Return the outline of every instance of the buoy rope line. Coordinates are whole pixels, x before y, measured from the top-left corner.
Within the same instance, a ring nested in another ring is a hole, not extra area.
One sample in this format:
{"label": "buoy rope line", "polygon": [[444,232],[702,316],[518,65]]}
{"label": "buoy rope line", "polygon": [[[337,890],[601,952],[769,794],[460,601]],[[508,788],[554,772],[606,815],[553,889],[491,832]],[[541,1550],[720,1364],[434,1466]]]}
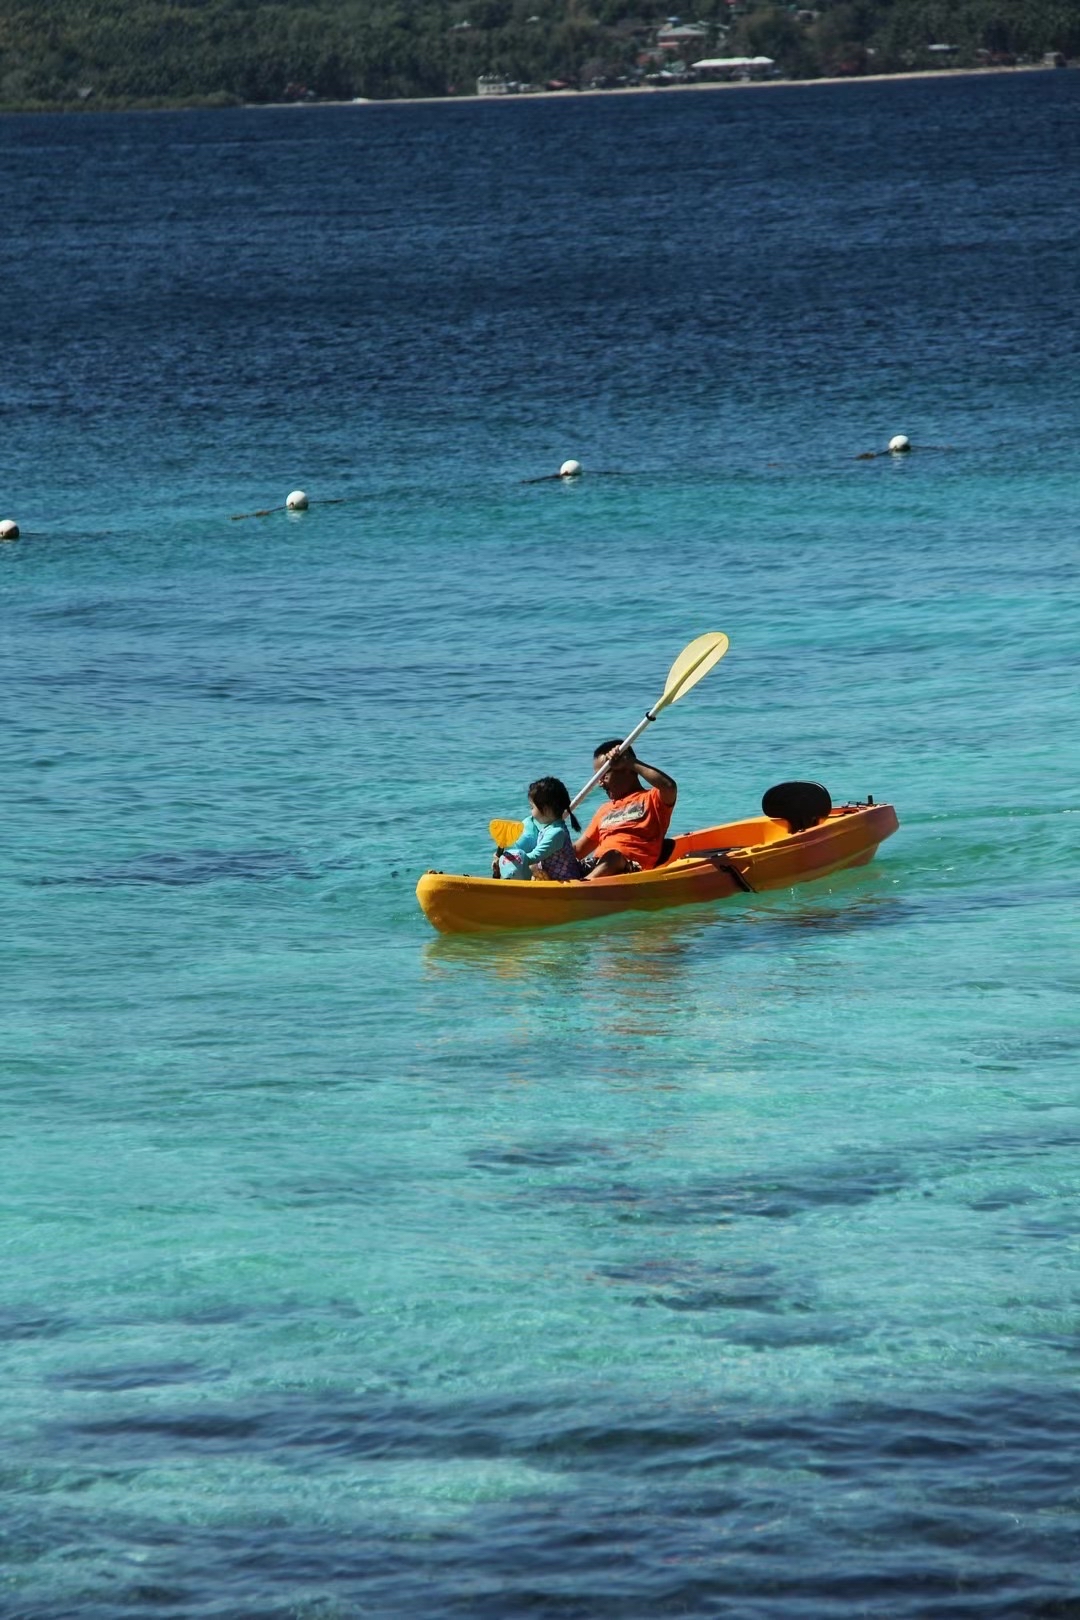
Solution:
{"label": "buoy rope line", "polygon": [[903,445],[891,446],[883,450],[863,452],[853,459],[862,461],[886,457],[897,458],[909,454],[917,449],[921,452],[933,451],[942,452],[949,452],[954,450],[955,446],[943,445],[922,445],[916,446],[907,442]]}
{"label": "buoy rope line", "polygon": [[[303,491],[297,490],[290,493],[283,504],[249,512],[230,514],[229,520],[235,522],[254,518],[259,519],[282,512],[303,512],[314,506],[352,504],[369,498],[363,495],[312,500]],[[956,447],[948,445],[913,446],[905,435],[896,435],[885,450],[864,452],[853,458],[862,462],[885,457],[898,458],[908,454],[917,448],[922,451],[951,452]],[[576,481],[584,472],[580,462],[570,460],[563,463],[557,472],[521,480],[521,485],[535,485],[554,481],[565,483]],[[0,520],[0,542],[18,540],[21,532],[18,524],[12,519]],[[590,477],[630,477],[642,475],[615,469],[599,469],[590,472]]]}
{"label": "buoy rope line", "polygon": [[351,501],[359,501],[365,497],[359,496],[354,497],[328,498],[320,500],[305,500],[302,506],[298,503],[291,505],[287,501],[284,505],[263,509],[259,509],[253,512],[236,514],[230,514],[230,521],[238,521],[250,518],[261,518],[278,512],[307,509],[309,506],[347,504]]}
{"label": "buoy rope line", "polygon": [[[560,471],[538,477],[523,479],[519,481],[524,485],[536,485],[544,482],[555,481],[566,483],[576,480],[582,473],[565,473]],[[636,475],[621,470],[603,469],[589,471],[589,479],[599,477],[631,477]]]}

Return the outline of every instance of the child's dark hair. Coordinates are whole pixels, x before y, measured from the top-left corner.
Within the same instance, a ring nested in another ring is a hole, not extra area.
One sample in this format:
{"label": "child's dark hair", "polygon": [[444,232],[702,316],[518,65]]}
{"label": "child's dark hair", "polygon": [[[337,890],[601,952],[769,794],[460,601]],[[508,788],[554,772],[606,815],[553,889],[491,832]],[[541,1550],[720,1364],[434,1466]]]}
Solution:
{"label": "child's dark hair", "polygon": [[530,784],[528,791],[528,797],[539,809],[560,816],[567,816],[574,831],[580,831],[580,824],[570,808],[570,796],[564,783],[555,777],[544,777]]}

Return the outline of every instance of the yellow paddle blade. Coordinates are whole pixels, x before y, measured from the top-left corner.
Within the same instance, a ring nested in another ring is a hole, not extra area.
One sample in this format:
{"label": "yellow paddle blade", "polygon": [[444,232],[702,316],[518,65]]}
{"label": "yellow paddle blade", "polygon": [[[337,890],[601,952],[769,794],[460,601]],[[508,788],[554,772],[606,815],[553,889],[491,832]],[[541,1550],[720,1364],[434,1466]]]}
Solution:
{"label": "yellow paddle blade", "polygon": [[489,824],[490,835],[497,847],[504,848],[513,845],[521,835],[523,831],[523,822],[505,819],[493,819]]}
{"label": "yellow paddle blade", "polygon": [[729,646],[729,638],[722,632],[709,632],[693,640],[677,658],[671,667],[662,696],[653,709],[653,715],[683,697],[725,654]]}

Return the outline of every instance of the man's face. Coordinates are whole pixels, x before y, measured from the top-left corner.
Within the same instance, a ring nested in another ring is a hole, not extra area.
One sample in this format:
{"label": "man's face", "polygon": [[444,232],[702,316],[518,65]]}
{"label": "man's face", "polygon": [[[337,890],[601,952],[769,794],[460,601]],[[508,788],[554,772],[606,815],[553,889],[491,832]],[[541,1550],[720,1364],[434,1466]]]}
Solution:
{"label": "man's face", "polygon": [[610,767],[600,779],[600,784],[610,798],[616,798],[628,792],[633,791],[637,784],[637,775],[634,766],[632,753],[622,753],[598,754],[594,756],[594,771],[599,770],[606,760],[612,761]]}

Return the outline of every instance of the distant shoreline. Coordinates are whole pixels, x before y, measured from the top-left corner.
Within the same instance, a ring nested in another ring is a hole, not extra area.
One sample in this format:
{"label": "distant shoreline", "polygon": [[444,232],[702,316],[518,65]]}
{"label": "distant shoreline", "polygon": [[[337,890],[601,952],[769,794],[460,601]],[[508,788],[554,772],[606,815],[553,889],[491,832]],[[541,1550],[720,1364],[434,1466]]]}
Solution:
{"label": "distant shoreline", "polygon": [[753,89],[810,88],[825,85],[849,85],[917,80],[946,80],[963,77],[978,77],[1037,72],[1057,73],[1064,70],[1041,63],[914,70],[910,72],[836,76],[803,79],[697,80],[687,84],[631,85],[608,88],[522,91],[487,95],[459,95],[389,98],[358,98],[347,101],[308,101],[243,104],[250,110],[291,108],[388,106],[493,103],[548,100],[567,101],[583,97],[600,98],[647,94],[687,93],[698,91],[741,91]]}
{"label": "distant shoreline", "polygon": [[293,100],[268,102],[222,102],[213,97],[168,102],[94,103],[91,99],[76,105],[69,102],[0,109],[0,116],[52,116],[57,114],[264,110],[429,105],[494,104],[525,101],[566,101],[585,97],[596,98],[679,93],[791,88],[811,89],[816,86],[935,80],[1062,71],[1061,67],[1036,62],[1011,65],[921,69],[908,72],[801,78],[702,80],[684,83],[624,85],[611,88],[519,91],[490,95],[469,94],[414,97]]}

